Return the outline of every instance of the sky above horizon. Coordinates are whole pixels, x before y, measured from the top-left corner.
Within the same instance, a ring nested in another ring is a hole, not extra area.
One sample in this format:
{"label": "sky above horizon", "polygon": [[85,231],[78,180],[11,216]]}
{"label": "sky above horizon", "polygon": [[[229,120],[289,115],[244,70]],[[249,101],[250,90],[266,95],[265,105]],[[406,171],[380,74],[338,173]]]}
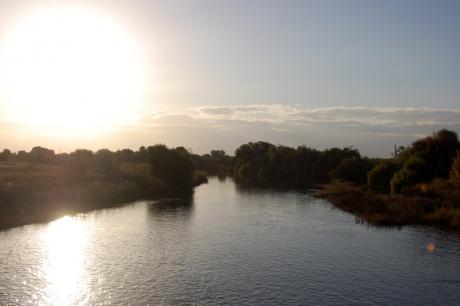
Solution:
{"label": "sky above horizon", "polygon": [[352,146],[369,156],[389,156],[395,145],[405,145],[444,127],[460,133],[460,2],[456,1],[175,1],[0,1],[0,149],[27,150],[36,145],[67,151],[82,147],[93,149],[105,147],[112,149],[162,143],[172,146],[185,146],[199,153],[221,148],[231,153],[242,143],[260,140],[292,146],[304,145],[319,148]]}

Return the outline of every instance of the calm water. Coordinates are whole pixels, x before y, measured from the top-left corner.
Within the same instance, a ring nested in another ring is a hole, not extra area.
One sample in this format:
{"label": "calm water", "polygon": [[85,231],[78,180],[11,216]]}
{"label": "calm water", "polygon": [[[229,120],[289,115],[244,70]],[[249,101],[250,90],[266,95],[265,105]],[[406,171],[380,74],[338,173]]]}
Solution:
{"label": "calm water", "polygon": [[0,304],[90,305],[117,304],[123,305],[170,304],[227,304],[250,305],[266,304],[341,305],[449,305],[460,305],[460,236],[422,228],[388,229],[376,228],[356,223],[354,217],[335,209],[328,203],[304,193],[239,190],[230,180],[220,182],[215,179],[196,189],[193,201],[141,202],[119,208],[93,212],[84,217],[66,217],[48,224],[33,225],[0,232]]}

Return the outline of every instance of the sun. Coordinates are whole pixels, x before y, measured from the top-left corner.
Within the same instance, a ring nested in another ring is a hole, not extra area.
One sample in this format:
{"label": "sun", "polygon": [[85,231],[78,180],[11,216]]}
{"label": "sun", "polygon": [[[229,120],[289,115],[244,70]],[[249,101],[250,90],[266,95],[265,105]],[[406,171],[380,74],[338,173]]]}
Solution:
{"label": "sun", "polygon": [[10,121],[65,134],[91,134],[107,130],[132,118],[145,94],[145,74],[141,49],[133,35],[112,18],[100,12],[74,7],[59,7],[34,11],[15,22],[9,29],[1,42],[0,57],[0,90],[2,111]]}

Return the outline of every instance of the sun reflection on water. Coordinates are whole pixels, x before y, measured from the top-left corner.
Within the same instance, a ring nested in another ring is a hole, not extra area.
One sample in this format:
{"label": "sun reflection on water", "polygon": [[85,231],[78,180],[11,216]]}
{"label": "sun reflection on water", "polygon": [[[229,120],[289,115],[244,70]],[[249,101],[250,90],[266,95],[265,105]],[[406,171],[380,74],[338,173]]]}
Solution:
{"label": "sun reflection on water", "polygon": [[47,300],[46,304],[59,305],[66,305],[81,304],[85,286],[88,281],[84,272],[86,264],[86,247],[88,240],[88,233],[86,225],[81,219],[66,216],[49,224],[44,235],[44,240],[46,252],[43,268],[47,284]]}

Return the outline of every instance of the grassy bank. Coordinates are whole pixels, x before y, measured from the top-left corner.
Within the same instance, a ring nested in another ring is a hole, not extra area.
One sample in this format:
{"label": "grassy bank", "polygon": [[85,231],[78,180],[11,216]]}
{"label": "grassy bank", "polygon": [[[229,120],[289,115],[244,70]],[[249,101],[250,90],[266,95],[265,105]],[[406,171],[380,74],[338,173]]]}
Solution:
{"label": "grassy bank", "polygon": [[[83,173],[77,169],[73,169],[57,165],[40,165],[23,162],[15,162],[11,163],[0,163],[0,229],[4,229],[25,224],[50,221],[64,215],[120,205],[131,201],[143,199],[152,199],[160,197],[174,197],[189,196],[193,190],[180,190],[150,175],[149,165],[145,163],[120,163],[109,173],[102,174],[95,171],[90,171]],[[198,185],[206,182],[205,172],[196,173],[194,185]]]}
{"label": "grassy bank", "polygon": [[325,198],[338,208],[356,215],[359,219],[375,225],[393,226],[414,225],[423,225],[436,227],[451,230],[460,231],[460,191],[443,188],[440,190],[426,190],[422,193],[418,195],[391,195],[370,191],[364,186],[356,185],[352,183],[340,181],[336,181],[323,186],[322,190],[316,193],[316,197]]}

